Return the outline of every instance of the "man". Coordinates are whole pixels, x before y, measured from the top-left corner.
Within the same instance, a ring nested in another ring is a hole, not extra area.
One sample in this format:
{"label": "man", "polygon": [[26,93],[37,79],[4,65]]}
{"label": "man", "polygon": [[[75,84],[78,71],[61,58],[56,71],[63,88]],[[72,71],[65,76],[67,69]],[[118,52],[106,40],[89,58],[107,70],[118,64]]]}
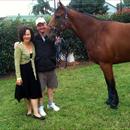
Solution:
{"label": "man", "polygon": [[54,89],[57,88],[58,84],[56,75],[55,71],[56,65],[56,51],[55,44],[45,36],[45,33],[48,28],[48,27],[44,18],[42,17],[38,17],[40,18],[36,19],[36,27],[38,32],[36,36],[35,37],[34,41],[36,52],[36,67],[38,74],[38,75],[40,82],[42,91],[42,95],[43,97],[39,99],[39,112],[42,116],[46,116],[46,112],[44,110],[44,104],[43,106],[44,100],[44,93],[47,86],[48,102],[47,108],[50,108],[54,110],[55,111],[59,111],[60,109],[53,101],[53,99]]}

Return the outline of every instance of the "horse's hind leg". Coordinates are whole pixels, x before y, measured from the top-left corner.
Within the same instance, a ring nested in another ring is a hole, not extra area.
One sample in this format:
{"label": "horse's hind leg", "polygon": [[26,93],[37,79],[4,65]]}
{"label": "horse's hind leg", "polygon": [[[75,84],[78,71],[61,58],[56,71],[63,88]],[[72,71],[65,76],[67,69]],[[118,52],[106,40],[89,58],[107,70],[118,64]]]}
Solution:
{"label": "horse's hind leg", "polygon": [[105,79],[107,84],[108,94],[108,98],[106,102],[109,106],[110,105],[111,108],[117,108],[119,101],[118,93],[117,93],[114,77],[113,75],[112,64],[104,63],[100,63],[100,66],[104,74]]}

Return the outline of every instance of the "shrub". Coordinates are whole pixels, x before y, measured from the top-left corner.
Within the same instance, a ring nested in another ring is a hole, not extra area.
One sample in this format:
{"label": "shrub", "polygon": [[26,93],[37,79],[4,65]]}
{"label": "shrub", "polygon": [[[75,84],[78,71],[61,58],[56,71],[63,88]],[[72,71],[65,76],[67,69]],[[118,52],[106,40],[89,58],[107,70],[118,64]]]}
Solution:
{"label": "shrub", "polygon": [[24,24],[33,26],[30,24],[32,24],[31,22],[27,22],[24,20],[20,21],[20,20],[18,17],[17,19],[13,21],[14,20],[5,19],[0,21],[0,51],[1,49],[0,54],[0,75],[3,75],[12,71],[14,71],[14,54],[13,56],[14,50],[14,44],[17,40],[18,41],[17,31],[19,26],[23,25]]}
{"label": "shrub", "polygon": [[[17,32],[18,34],[18,28],[22,25],[26,25],[31,27],[34,31],[35,33],[36,29],[35,28],[35,24],[34,19],[35,21],[36,17],[32,17],[31,19],[22,19],[22,17],[20,16],[18,16],[14,19],[7,19],[1,18],[0,21],[0,75],[4,75],[10,72],[14,71],[14,44],[17,40],[18,42],[18,37]],[[50,17],[51,16],[46,15],[45,18],[47,22],[49,21]]]}
{"label": "shrub", "polygon": [[110,20],[111,18],[110,19],[111,16],[107,14],[103,14],[105,15],[96,15],[97,18],[103,20]]}
{"label": "shrub", "polygon": [[114,14],[111,16],[111,20],[122,22],[126,23],[130,23],[130,13],[124,13],[120,14]]}
{"label": "shrub", "polygon": [[74,33],[74,32],[70,30],[67,30],[63,32],[63,37],[65,41],[66,42],[62,45],[63,47],[62,46],[63,51],[67,51],[68,53],[72,53],[73,51],[76,60],[87,60],[88,59],[87,52],[83,44],[80,40]]}
{"label": "shrub", "polygon": [[[14,60],[13,56],[14,50],[14,42],[18,41],[17,30],[19,26],[24,25],[28,25],[33,28],[34,31],[36,31],[34,21],[35,19],[29,21],[29,20],[27,21],[18,17],[14,20],[6,19],[0,19],[0,75],[6,74],[9,72],[14,71]],[[88,59],[87,52],[85,49],[83,44],[82,43],[72,31],[68,30],[63,33],[63,36],[65,40],[64,49],[65,49],[70,52],[72,52],[73,50],[76,59],[84,60]],[[129,23],[130,21],[130,13],[125,13],[123,14],[114,14],[110,16],[108,15],[97,15],[96,17],[100,19],[107,20],[112,20],[116,21]],[[47,16],[45,18],[48,22],[50,18],[50,16]]]}

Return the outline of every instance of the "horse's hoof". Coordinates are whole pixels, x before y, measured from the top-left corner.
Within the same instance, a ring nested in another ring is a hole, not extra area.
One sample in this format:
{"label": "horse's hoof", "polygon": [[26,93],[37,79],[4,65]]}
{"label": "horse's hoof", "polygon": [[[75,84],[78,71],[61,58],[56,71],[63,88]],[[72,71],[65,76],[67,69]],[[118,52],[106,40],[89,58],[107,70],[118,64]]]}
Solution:
{"label": "horse's hoof", "polygon": [[113,104],[110,104],[110,108],[114,109],[118,109],[118,106]]}

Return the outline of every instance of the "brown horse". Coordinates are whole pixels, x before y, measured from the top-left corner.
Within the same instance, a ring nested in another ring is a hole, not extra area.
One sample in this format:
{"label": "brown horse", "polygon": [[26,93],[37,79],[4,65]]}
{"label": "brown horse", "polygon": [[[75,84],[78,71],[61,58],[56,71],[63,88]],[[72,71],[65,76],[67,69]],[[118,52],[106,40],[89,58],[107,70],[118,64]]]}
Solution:
{"label": "brown horse", "polygon": [[49,25],[52,29],[55,28],[61,31],[62,31],[67,28],[72,29],[78,36],[85,45],[86,48],[88,53],[89,58],[94,62],[100,65],[101,70],[102,69],[106,82],[108,90],[108,98],[106,102],[112,108],[117,108],[119,101],[118,94],[116,89],[112,66],[114,64],[130,61],[130,24],[121,23],[119,22],[109,21],[99,20],[92,16],[88,14],[88,15],[78,12],[72,9],[70,9],[62,5],[62,3],[59,3],[59,6],[52,17],[49,23]]}

